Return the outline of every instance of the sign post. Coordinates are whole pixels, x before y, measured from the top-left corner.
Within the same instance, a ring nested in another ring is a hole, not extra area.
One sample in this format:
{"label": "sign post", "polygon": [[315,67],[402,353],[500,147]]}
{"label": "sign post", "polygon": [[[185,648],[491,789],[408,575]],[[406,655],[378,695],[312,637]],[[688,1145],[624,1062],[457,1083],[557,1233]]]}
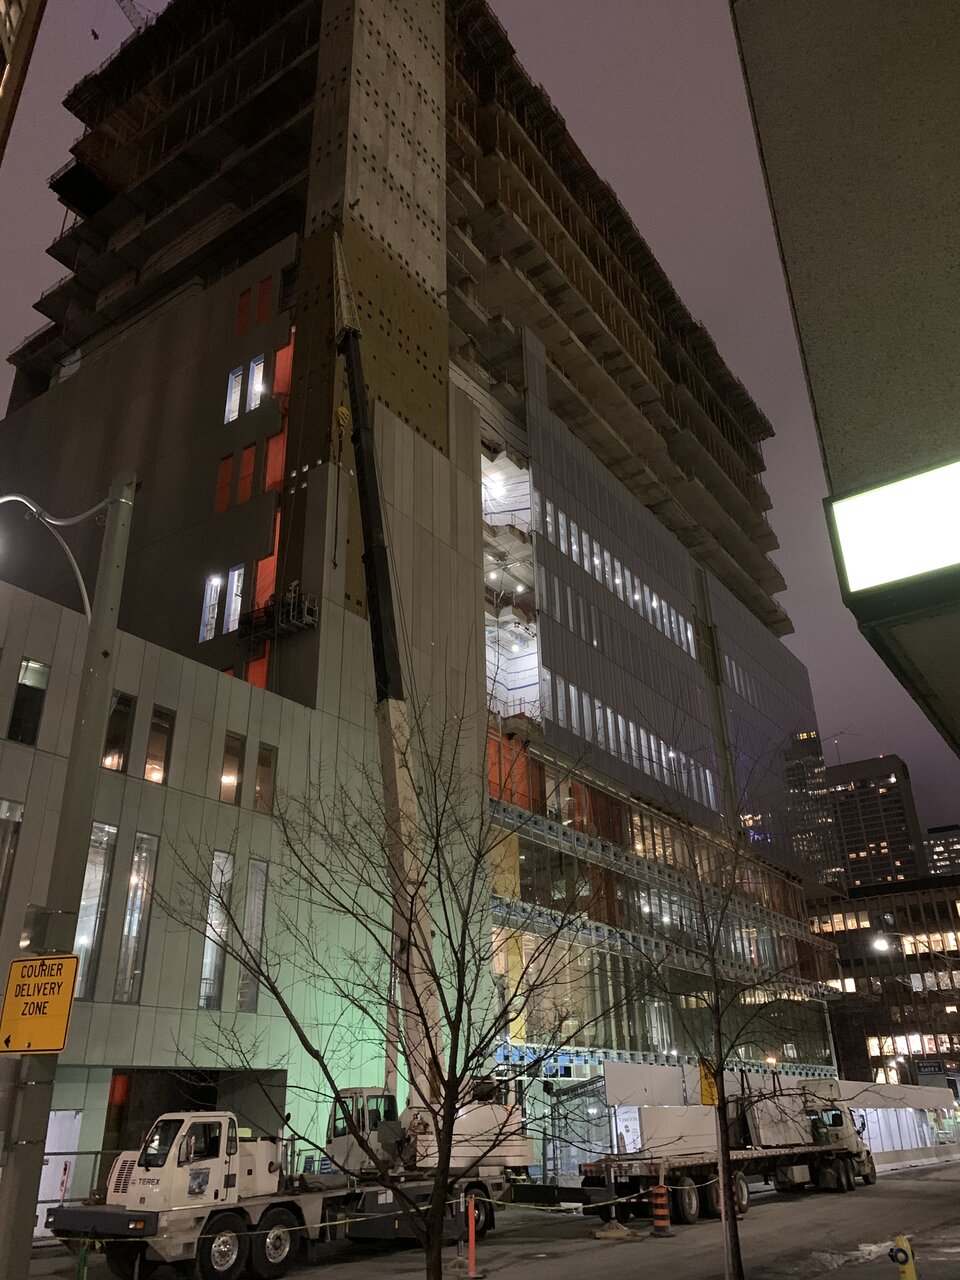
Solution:
{"label": "sign post", "polygon": [[11,962],[0,1017],[0,1053],[23,1054],[59,1053],[65,1047],[79,964],[78,956],[70,954],[18,958]]}

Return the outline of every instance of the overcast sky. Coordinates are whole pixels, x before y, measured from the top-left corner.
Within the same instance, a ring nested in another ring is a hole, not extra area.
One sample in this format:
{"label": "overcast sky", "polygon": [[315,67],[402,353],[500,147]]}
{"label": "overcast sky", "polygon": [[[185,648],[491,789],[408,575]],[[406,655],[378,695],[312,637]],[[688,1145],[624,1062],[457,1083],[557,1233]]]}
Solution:
{"label": "overcast sky", "polygon": [[[788,642],[809,668],[822,734],[839,742],[827,750],[828,762],[896,752],[909,763],[923,825],[960,822],[960,763],[867,645],[841,603],[821,506],[825,485],[753,139],[726,0],[499,0],[491,0],[522,61],[563,114],[575,138],[602,177],[611,183],[692,312],[710,330],[721,352],[773,423],[778,436],[765,446],[766,482],[775,503],[770,518],[783,546],[775,556],[789,584],[784,602],[797,628]],[[80,125],[59,104],[71,84],[104,61],[131,30],[114,0],[49,0],[31,72],[0,176],[0,349],[4,354],[43,322],[31,304],[64,270],[43,253],[60,231],[63,211],[46,187],[48,176],[64,163]],[[0,405],[5,405],[11,377],[7,366],[0,373]],[[143,7],[162,8],[162,0],[150,0]]]}

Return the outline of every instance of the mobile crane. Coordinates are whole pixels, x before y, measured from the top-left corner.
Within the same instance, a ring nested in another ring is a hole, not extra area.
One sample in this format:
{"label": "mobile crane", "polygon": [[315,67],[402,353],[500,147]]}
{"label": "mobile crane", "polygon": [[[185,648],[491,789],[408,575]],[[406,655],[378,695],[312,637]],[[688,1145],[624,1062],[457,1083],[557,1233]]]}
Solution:
{"label": "mobile crane", "polygon": [[[392,1162],[407,1202],[426,1203],[431,1195],[436,1147],[431,1116],[441,1099],[444,1065],[429,912],[424,896],[419,853],[417,800],[412,770],[410,732],[374,439],[360,349],[361,330],[340,239],[333,237],[337,351],[345,363],[364,545],[363,561],[375,676],[377,733],[386,825],[386,853],[392,896],[392,971],[386,1011],[384,1086],[339,1089],[327,1122],[326,1151],[337,1172],[307,1178],[284,1171],[284,1138],[243,1138],[232,1112],[169,1113],[159,1117],[140,1151],[121,1152],[111,1168],[105,1204],[63,1205],[47,1211],[46,1227],[67,1244],[90,1238],[102,1241],[110,1270],[122,1280],[144,1280],[165,1262],[200,1280],[233,1280],[246,1272],[261,1280],[285,1276],[303,1242],[325,1242],[345,1233],[359,1240],[413,1235],[402,1197],[376,1183],[377,1163]],[[534,1156],[510,1108],[497,1101],[488,1082],[478,1082],[472,1102],[459,1108],[453,1137],[452,1172],[459,1189],[474,1193],[478,1234],[493,1226],[493,1202],[507,1197],[513,1177],[523,1177]],[[396,1100],[401,1017],[410,1098],[399,1120]],[[501,1138],[491,1150],[491,1134]]]}

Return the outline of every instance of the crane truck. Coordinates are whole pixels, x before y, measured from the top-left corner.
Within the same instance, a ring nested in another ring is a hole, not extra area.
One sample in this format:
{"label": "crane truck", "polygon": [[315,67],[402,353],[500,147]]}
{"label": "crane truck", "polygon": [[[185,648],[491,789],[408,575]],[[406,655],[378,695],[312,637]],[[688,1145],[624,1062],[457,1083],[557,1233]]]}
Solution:
{"label": "crane truck", "polygon": [[[339,236],[333,236],[337,348],[345,366],[364,547],[363,558],[376,690],[376,721],[386,823],[386,860],[392,895],[392,972],[385,1014],[385,1066],[383,1087],[338,1089],[330,1114],[325,1149],[334,1172],[299,1176],[285,1166],[283,1138],[244,1138],[231,1112],[170,1113],[159,1117],[140,1150],[123,1152],[112,1164],[104,1204],[62,1205],[47,1211],[47,1229],[68,1244],[92,1239],[102,1243],[111,1272],[123,1280],[143,1280],[165,1262],[200,1280],[231,1280],[247,1272],[260,1280],[284,1276],[303,1245],[329,1241],[343,1234],[355,1239],[388,1239],[413,1234],[407,1205],[429,1202],[437,1153],[433,1116],[441,1099],[443,1061],[432,954],[432,933],[418,853],[417,800],[412,772],[410,734],[373,433],[360,350],[361,331]],[[477,1081],[459,1109],[453,1131],[451,1187],[472,1194],[478,1234],[493,1226],[493,1208],[533,1161],[532,1145],[523,1135],[519,1109],[499,1097],[496,1081]],[[409,1095],[408,1106],[398,1116],[397,1085],[401,1016]],[[391,1170],[392,1189],[381,1186],[384,1168]]]}

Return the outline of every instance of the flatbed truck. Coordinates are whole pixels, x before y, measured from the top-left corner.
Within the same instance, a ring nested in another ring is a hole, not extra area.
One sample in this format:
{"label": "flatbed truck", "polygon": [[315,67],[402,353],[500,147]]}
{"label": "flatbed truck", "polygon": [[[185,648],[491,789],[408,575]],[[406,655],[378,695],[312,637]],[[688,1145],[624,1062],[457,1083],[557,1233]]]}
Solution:
{"label": "flatbed truck", "polygon": [[[748,1211],[751,1179],[761,1176],[780,1192],[799,1191],[807,1186],[844,1193],[854,1190],[859,1180],[869,1187],[877,1181],[876,1167],[847,1106],[841,1102],[810,1102],[802,1091],[762,1099],[745,1095],[730,1099],[728,1109],[734,1203],[739,1214]],[[720,1216],[717,1144],[702,1142],[701,1149],[690,1149],[690,1134],[700,1137],[716,1122],[712,1107],[640,1107],[640,1113],[648,1113],[646,1128],[654,1134],[647,1146],[636,1151],[604,1155],[580,1165],[583,1212],[623,1222],[642,1211],[644,1198],[655,1185],[666,1185],[671,1191],[671,1216],[680,1223],[693,1224],[701,1217]],[[767,1141],[773,1131],[781,1141]],[[674,1122],[670,1113],[685,1113]]]}

